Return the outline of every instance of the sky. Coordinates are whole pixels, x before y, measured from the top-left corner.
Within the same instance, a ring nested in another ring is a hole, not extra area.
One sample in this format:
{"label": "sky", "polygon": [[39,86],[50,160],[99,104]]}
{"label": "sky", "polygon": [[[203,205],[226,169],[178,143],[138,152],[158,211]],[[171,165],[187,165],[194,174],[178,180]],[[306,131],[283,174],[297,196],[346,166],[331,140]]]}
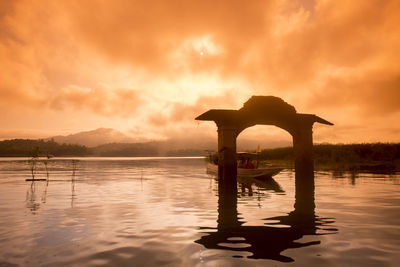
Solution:
{"label": "sky", "polygon": [[[42,138],[62,134],[69,134],[103,127],[116,129],[132,136],[138,140],[164,140],[170,138],[216,138],[216,125],[212,122],[197,122],[193,118],[212,108],[238,109],[253,95],[271,95],[280,97],[296,108],[297,112],[315,114],[336,124],[332,126],[314,125],[314,141],[320,143],[400,142],[400,15],[400,0],[354,0],[350,1],[322,0],[221,1],[217,0],[187,1],[182,0],[154,1],[114,0],[16,1],[0,1],[0,139],[21,138]],[[289,134],[274,126],[258,126],[246,129],[239,137],[278,141],[290,138]]]}

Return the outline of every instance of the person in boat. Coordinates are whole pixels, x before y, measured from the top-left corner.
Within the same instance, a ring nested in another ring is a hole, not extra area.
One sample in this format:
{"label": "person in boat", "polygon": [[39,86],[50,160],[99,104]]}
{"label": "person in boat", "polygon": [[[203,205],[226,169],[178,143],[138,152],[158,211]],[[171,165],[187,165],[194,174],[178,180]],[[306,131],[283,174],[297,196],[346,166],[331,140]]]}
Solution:
{"label": "person in boat", "polygon": [[251,154],[247,153],[238,153],[238,158],[239,156],[238,163],[238,168],[247,169],[253,169],[257,168],[255,164],[253,162],[251,156]]}
{"label": "person in boat", "polygon": [[218,165],[218,157],[214,157],[213,162],[213,164]]}
{"label": "person in boat", "polygon": [[247,159],[245,164],[243,168],[248,169],[255,169],[256,167],[251,161],[250,159]]}
{"label": "person in boat", "polygon": [[239,163],[238,166],[238,168],[245,168],[246,163],[246,159],[242,158]]}

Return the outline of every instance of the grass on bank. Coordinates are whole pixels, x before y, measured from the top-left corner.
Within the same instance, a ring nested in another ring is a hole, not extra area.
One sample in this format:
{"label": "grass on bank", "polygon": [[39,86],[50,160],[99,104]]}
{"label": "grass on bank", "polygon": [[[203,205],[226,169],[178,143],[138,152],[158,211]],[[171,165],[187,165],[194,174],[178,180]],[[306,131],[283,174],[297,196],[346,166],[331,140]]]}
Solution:
{"label": "grass on bank", "polygon": [[[359,171],[363,170],[368,171],[400,171],[400,143],[370,143],[368,144],[328,144],[314,145],[313,149],[315,168],[317,170],[332,170],[355,171]],[[272,162],[285,166],[294,167],[293,147],[285,147],[285,148],[267,149],[261,151],[260,156],[260,160]]]}

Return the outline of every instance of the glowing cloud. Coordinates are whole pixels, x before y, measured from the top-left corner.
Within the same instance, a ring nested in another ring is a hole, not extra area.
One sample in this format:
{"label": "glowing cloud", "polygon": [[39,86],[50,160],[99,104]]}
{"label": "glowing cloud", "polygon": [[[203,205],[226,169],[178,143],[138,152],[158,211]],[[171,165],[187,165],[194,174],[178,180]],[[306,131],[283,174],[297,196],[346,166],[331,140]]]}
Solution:
{"label": "glowing cloud", "polygon": [[[336,1],[332,0],[316,1],[248,1],[179,1],[2,1],[0,5],[0,60],[2,64],[0,91],[0,112],[11,115],[0,119],[0,124],[10,132],[47,132],[55,135],[54,128],[62,129],[69,116],[80,114],[81,123],[77,122],[67,129],[83,130],[90,118],[90,127],[106,127],[117,126],[121,130],[136,129],[131,133],[147,132],[153,136],[169,137],[181,129],[195,129],[190,119],[209,108],[237,108],[253,94],[279,96],[297,108],[299,112],[316,113],[332,121],[337,125],[330,130],[314,134],[317,141],[345,142],[360,141],[400,141],[396,133],[397,118],[400,114],[400,76],[399,1]],[[25,114],[32,114],[33,121],[29,130],[24,128]],[[161,117],[170,123],[168,129],[160,124]],[[51,128],[40,121],[53,121]],[[363,130],[363,125],[370,125],[367,132]]]}

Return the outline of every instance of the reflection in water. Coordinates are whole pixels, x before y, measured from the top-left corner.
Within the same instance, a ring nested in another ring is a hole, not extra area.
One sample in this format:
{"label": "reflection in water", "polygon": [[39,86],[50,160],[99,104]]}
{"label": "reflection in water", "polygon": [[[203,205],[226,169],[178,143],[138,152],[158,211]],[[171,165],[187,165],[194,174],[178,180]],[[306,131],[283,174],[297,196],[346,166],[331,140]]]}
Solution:
{"label": "reflection in water", "polygon": [[26,207],[31,210],[32,214],[35,214],[36,212],[40,207],[40,202],[39,204],[36,200],[36,185],[34,181],[33,180],[28,188],[26,195]]}
{"label": "reflection in water", "polygon": [[44,184],[44,188],[40,199],[41,202],[40,204],[38,200],[37,202],[37,198],[36,191],[38,186],[40,188],[41,183],[33,180],[30,184],[27,190],[26,195],[26,207],[31,210],[32,214],[36,214],[37,210],[39,210],[41,203],[45,203],[46,203],[47,199],[47,191],[49,183],[48,181]]}
{"label": "reflection in water", "polygon": [[271,190],[277,193],[283,193],[284,191],[279,184],[272,177],[263,179],[258,179],[250,177],[237,177],[237,180],[239,184],[242,194],[243,194],[248,191],[248,195],[252,197],[253,193],[252,185],[254,185],[258,188],[262,188],[264,189]]}
{"label": "reflection in water", "polygon": [[[346,172],[342,178],[333,178],[331,172],[317,172],[315,179],[315,201],[313,184],[309,184],[312,197],[307,199],[298,185],[296,194],[294,181],[295,173],[290,170],[280,173],[276,178],[283,193],[270,187],[253,184],[253,197],[248,196],[248,187],[242,195],[240,182],[245,182],[238,179],[237,188],[220,186],[205,173],[204,160],[160,159],[113,159],[83,159],[78,163],[74,184],[71,177],[73,170],[70,159],[55,159],[49,163],[49,182],[46,195],[46,182],[37,180],[33,183],[23,181],[31,175],[25,161],[0,160],[0,266],[91,266],[95,265],[118,266],[261,266],[279,265],[283,261],[295,261],[297,265],[334,266],[389,266],[399,262],[400,219],[398,215],[400,204],[400,176],[365,174],[359,173],[354,186],[350,182],[350,173]],[[318,235],[335,232],[329,226],[340,229],[339,234]],[[37,178],[45,177],[44,166],[39,171]],[[334,222],[315,216],[334,217]]]}
{"label": "reflection in water", "polygon": [[36,213],[39,209],[42,203],[45,204],[47,200],[47,196],[48,182],[44,184],[44,186],[41,197],[40,198],[41,204],[37,199],[37,193],[36,195],[37,187],[41,188],[39,183],[41,182],[32,181],[27,190],[26,194],[26,198],[25,203],[26,201],[26,207],[31,210],[32,214],[36,214]]}
{"label": "reflection in water", "polygon": [[351,175],[350,180],[352,185],[355,185],[356,183],[356,178],[358,177],[358,173],[354,172],[352,172]]}
{"label": "reflection in water", "polygon": [[42,200],[42,203],[46,203],[47,197],[47,191],[49,184],[49,179],[47,179],[44,191],[43,192],[41,200]]}
{"label": "reflection in water", "polygon": [[74,203],[76,198],[75,187],[75,178],[73,175],[73,178],[71,180],[71,208],[75,207],[74,206]]}
{"label": "reflection in water", "polygon": [[[296,176],[296,181],[302,181],[302,183],[296,182],[296,193],[295,210],[284,216],[274,217],[263,219],[267,222],[262,226],[244,226],[243,222],[239,221],[237,207],[237,185],[234,183],[225,182],[223,178],[218,180],[218,191],[219,195],[218,204],[218,224],[216,229],[194,242],[201,244],[207,248],[212,249],[219,249],[253,253],[247,258],[262,259],[270,259],[285,262],[290,262],[295,260],[291,258],[280,254],[288,248],[297,248],[320,244],[318,240],[303,243],[295,240],[301,239],[304,235],[320,235],[338,231],[333,228],[323,228],[334,221],[327,218],[320,218],[315,215],[314,188],[314,183],[313,179],[302,179]],[[329,232],[321,233],[317,233],[317,230],[324,230]]]}
{"label": "reflection in water", "polygon": [[75,207],[74,206],[75,198],[76,200],[75,188],[76,174],[77,166],[79,162],[79,160],[74,160],[73,158],[72,163],[72,169],[71,186],[71,208]]}
{"label": "reflection in water", "polygon": [[[36,214],[37,210],[39,210],[41,204],[35,199],[37,198],[36,193],[37,187],[40,187],[44,185],[44,187],[41,198],[41,203],[45,204],[47,201],[47,193],[49,185],[49,171],[47,165],[47,161],[45,165],[46,167],[45,169],[46,173],[47,179],[29,179],[32,181],[27,191],[26,196],[26,207],[31,210],[32,214]],[[71,207],[74,207],[74,203],[76,199],[75,186],[76,182],[77,170],[79,160],[72,160],[72,164],[71,187]],[[44,183],[40,183],[44,181]]]}

